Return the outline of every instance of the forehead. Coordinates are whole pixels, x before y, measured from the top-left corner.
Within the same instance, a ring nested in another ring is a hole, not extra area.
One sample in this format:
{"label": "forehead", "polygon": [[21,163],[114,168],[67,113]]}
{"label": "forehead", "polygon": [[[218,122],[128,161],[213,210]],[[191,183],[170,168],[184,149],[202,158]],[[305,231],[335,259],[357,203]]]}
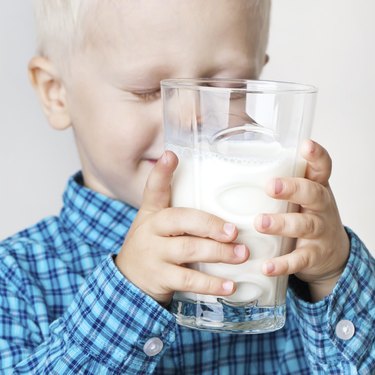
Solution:
{"label": "forehead", "polygon": [[97,3],[96,9],[88,8],[86,12],[85,23],[85,44],[102,59],[126,62],[127,66],[147,64],[155,68],[155,60],[164,58],[163,65],[175,65],[198,56],[200,61],[204,58],[211,61],[216,58],[216,64],[225,66],[233,62],[246,63],[243,59],[250,60],[258,57],[259,51],[267,39],[268,25],[263,18],[268,11],[261,9],[267,1],[262,2],[246,0],[135,0],[113,1],[105,0]]}

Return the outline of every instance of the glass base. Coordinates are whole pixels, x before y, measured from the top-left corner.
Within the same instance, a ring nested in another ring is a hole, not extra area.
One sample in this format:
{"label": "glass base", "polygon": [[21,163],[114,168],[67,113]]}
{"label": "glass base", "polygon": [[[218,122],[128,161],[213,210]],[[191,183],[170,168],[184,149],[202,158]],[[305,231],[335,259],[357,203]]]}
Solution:
{"label": "glass base", "polygon": [[259,307],[254,303],[234,303],[218,298],[217,302],[213,303],[188,300],[178,300],[174,299],[171,305],[171,312],[176,318],[179,325],[195,329],[209,331],[219,333],[248,334],[257,334],[275,331],[282,328],[285,324],[286,308],[285,304],[277,306],[267,307]]}

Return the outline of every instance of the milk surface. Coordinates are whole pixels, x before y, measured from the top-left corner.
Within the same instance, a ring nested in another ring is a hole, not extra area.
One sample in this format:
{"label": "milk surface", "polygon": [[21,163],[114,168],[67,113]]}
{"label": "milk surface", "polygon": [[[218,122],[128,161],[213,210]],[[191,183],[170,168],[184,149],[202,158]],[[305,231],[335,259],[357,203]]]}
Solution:
{"label": "milk surface", "polygon": [[232,280],[237,283],[237,291],[231,296],[225,297],[198,295],[190,293],[175,293],[177,299],[215,303],[219,297],[230,303],[257,302],[258,306],[270,306],[279,305],[285,302],[286,277],[269,277],[262,274],[262,265],[265,260],[289,251],[291,244],[279,237],[261,234],[254,229],[254,217],[261,213],[269,213],[286,212],[288,207],[287,202],[276,200],[266,195],[265,188],[268,181],[275,177],[304,175],[305,164],[301,159],[296,162],[296,149],[284,148],[277,142],[247,141],[229,141],[216,144],[214,148],[202,145],[197,150],[169,144],[166,148],[176,153],[180,161],[172,182],[172,207],[193,207],[217,215],[226,221],[236,224],[240,234],[235,242],[246,244],[250,250],[250,259],[241,265],[217,263],[202,263],[192,264],[191,267],[200,271]]}

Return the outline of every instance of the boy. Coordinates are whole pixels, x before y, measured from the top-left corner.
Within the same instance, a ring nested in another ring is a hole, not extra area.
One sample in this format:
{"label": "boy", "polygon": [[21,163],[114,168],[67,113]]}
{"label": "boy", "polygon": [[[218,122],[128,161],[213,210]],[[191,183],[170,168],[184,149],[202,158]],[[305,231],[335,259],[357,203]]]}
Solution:
{"label": "boy", "polygon": [[31,60],[29,67],[31,80],[38,93],[50,124],[57,129],[73,128],[83,170],[70,180],[64,195],[64,206],[59,217],[49,218],[3,242],[0,247],[0,294],[1,298],[0,367],[4,373],[167,374],[213,374],[370,373],[375,370],[374,334],[373,329],[375,314],[373,306],[375,271],[374,260],[354,233],[343,228],[328,182],[331,164],[328,153],[316,143],[307,140],[303,152],[308,164],[306,179],[274,179],[267,192],[276,199],[283,199],[302,205],[301,214],[260,215],[254,226],[261,232],[298,238],[296,251],[265,263],[263,271],[268,275],[293,274],[288,299],[287,324],[282,330],[262,335],[225,335],[191,330],[177,326],[167,307],[175,290],[229,296],[235,289],[234,282],[196,273],[182,266],[186,263],[208,261],[238,263],[246,261],[251,250],[236,244],[237,228],[207,213],[189,209],[169,207],[169,184],[177,162],[174,154],[163,150],[159,80],[171,77],[206,77],[257,78],[265,62],[270,2],[250,0],[138,0],[100,1],[38,0],[36,5],[39,34],[39,55]]}

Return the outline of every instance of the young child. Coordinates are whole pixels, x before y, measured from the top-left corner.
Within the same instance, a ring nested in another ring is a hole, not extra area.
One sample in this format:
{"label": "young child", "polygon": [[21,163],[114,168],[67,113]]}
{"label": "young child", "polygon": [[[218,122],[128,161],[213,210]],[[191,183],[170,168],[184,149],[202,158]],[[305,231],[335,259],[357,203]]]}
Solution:
{"label": "young child", "polygon": [[270,4],[268,0],[117,0],[37,0],[35,4],[39,39],[39,53],[29,64],[30,76],[51,127],[61,130],[72,126],[83,169],[69,180],[64,196],[64,205],[59,217],[50,217],[2,242],[0,246],[0,366],[2,373],[51,374],[367,374],[375,372],[374,326],[375,262],[357,236],[342,225],[328,181],[332,163],[327,152],[315,142],[305,141],[303,155],[308,163],[306,178],[277,178],[268,185],[269,196],[301,204],[301,212],[282,215],[260,214],[255,223],[256,229],[264,233],[298,238],[296,250],[289,254],[270,260],[264,264],[263,272],[268,275],[292,274],[287,303],[287,322],[283,329],[263,335],[227,335],[187,329],[177,325],[167,307],[175,291],[189,291],[202,294],[231,295],[235,289],[233,282],[203,274],[182,266],[192,262],[242,263],[249,258],[251,250],[236,243],[237,229],[220,218],[197,210],[169,207],[169,185],[178,161],[172,152],[163,152],[160,79],[176,77],[216,77],[257,79],[266,60]]}

